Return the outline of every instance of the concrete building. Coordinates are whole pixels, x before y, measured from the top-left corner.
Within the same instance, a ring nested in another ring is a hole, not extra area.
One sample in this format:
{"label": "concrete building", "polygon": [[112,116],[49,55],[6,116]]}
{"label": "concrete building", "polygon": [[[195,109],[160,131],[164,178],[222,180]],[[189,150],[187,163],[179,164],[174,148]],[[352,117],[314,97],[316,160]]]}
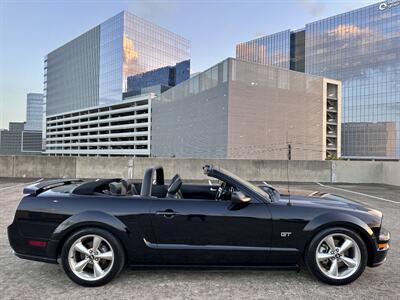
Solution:
{"label": "concrete building", "polygon": [[43,113],[44,109],[43,100],[43,95],[38,93],[27,93],[26,112],[26,122],[9,122],[9,129],[1,130],[0,133],[0,154],[21,155],[41,154],[43,148],[42,145],[42,137]]}
{"label": "concrete building", "polygon": [[42,131],[24,131],[25,123],[23,122],[10,122],[8,131],[7,129],[0,130],[0,155],[37,155],[41,154],[42,150]]}
{"label": "concrete building", "polygon": [[151,111],[151,101],[155,96],[152,94],[133,97],[112,105],[105,105],[76,110],[60,114],[51,115],[47,116],[46,125],[47,129],[46,146],[45,154],[56,156],[133,156],[138,157],[150,155],[150,133]]}
{"label": "concrete building", "polygon": [[[399,82],[400,72],[400,8],[399,1],[386,1],[306,24],[305,28],[295,31],[287,30],[255,39],[247,42],[241,43],[236,46],[236,58],[248,61],[282,67],[315,75],[338,79],[342,82],[343,90],[342,123],[354,128],[354,123],[360,123],[356,127],[366,126],[361,130],[344,130],[342,138],[342,155],[346,157],[375,157],[378,153],[381,158],[400,158],[400,86]],[[393,131],[387,134],[388,138],[395,137],[395,142],[381,140],[382,135],[374,135],[376,126],[368,126],[372,123],[393,123],[386,130]],[[389,151],[381,151],[382,143],[394,148]],[[366,134],[370,138],[364,138]]]}
{"label": "concrete building", "polygon": [[21,145],[22,133],[24,129],[24,122],[10,122],[9,125],[9,130],[5,129],[1,131],[0,132],[0,154],[9,154],[14,155],[21,154]]}
{"label": "concrete building", "polygon": [[292,160],[321,160],[340,156],[341,123],[341,85],[339,81],[292,71],[287,69],[247,62],[229,58],[163,93],[152,101],[151,156],[160,157],[273,159],[287,159],[287,146],[289,142],[292,147]]}
{"label": "concrete building", "polygon": [[121,103],[123,92],[127,91],[126,80],[129,76],[138,74],[162,67],[175,65],[177,63],[190,59],[190,42],[186,39],[161,27],[140,18],[128,12],[123,11],[46,55],[44,63],[44,100],[46,104],[46,115],[54,115],[91,107]]}
{"label": "concrete building", "polygon": [[22,132],[21,143],[21,151],[23,155],[27,154],[28,153],[39,155],[41,155],[43,151],[42,131],[29,131],[25,130]]}
{"label": "concrete building", "polygon": [[44,109],[43,98],[43,94],[37,93],[28,93],[27,95],[26,110],[26,120],[24,129],[28,131],[42,131],[43,123],[43,115]]}

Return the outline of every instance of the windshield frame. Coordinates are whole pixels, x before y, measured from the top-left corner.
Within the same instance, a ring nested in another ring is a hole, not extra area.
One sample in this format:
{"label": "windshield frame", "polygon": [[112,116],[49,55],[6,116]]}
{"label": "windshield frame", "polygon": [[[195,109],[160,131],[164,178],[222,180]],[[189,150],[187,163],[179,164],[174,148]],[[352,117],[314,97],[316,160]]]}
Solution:
{"label": "windshield frame", "polygon": [[209,176],[229,183],[234,185],[238,185],[246,191],[246,190],[251,193],[257,196],[263,200],[268,202],[272,202],[270,194],[259,187],[240,177],[235,174],[217,166],[210,166],[206,165],[203,169],[205,174]]}

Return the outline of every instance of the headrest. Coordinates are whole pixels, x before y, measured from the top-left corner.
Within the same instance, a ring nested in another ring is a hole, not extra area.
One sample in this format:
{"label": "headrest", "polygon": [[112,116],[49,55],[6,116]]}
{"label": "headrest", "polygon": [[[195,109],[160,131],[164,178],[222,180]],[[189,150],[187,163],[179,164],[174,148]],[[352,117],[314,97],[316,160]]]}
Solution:
{"label": "headrest", "polygon": [[173,194],[177,193],[180,189],[183,183],[181,178],[177,173],[173,178],[173,179],[170,184],[168,188],[168,193]]}
{"label": "headrest", "polygon": [[175,174],[171,180],[170,183],[170,185],[178,178],[181,176],[179,174]]}
{"label": "headrest", "polygon": [[112,195],[121,195],[122,191],[122,184],[119,182],[113,182],[109,183],[109,188]]}
{"label": "headrest", "polygon": [[126,192],[125,191],[125,195],[138,195],[136,188],[132,179],[121,179],[121,183]]}

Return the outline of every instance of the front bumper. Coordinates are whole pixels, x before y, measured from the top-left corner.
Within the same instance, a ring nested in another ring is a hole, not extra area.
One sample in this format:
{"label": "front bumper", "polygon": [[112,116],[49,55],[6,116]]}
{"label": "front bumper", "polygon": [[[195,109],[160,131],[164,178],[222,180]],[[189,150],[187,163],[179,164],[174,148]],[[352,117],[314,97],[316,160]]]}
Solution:
{"label": "front bumper", "polygon": [[385,262],[386,260],[387,255],[390,248],[390,232],[383,228],[381,228],[380,232],[379,239],[376,243],[376,245],[372,255],[369,260],[368,266],[372,267],[376,267],[379,266]]}
{"label": "front bumper", "polygon": [[385,262],[387,257],[388,249],[384,250],[378,250],[374,255],[371,260],[369,264],[370,267],[375,267],[379,266]]}

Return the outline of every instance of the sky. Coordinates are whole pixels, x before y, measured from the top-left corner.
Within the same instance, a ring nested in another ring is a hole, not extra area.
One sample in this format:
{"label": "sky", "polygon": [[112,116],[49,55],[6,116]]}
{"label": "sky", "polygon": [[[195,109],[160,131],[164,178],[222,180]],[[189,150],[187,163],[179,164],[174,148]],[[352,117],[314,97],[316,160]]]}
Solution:
{"label": "sky", "polygon": [[380,1],[360,0],[232,0],[201,1],[197,0],[120,1],[116,0],[63,0],[21,1],[0,0],[0,128],[8,128],[9,121],[25,121],[26,94],[30,92],[43,92],[43,58],[48,53],[123,10],[127,10],[134,14],[157,24],[186,38],[191,41],[191,73],[204,70],[228,57],[235,57],[235,44],[264,35],[288,29],[301,29],[307,23],[375,3]]}

